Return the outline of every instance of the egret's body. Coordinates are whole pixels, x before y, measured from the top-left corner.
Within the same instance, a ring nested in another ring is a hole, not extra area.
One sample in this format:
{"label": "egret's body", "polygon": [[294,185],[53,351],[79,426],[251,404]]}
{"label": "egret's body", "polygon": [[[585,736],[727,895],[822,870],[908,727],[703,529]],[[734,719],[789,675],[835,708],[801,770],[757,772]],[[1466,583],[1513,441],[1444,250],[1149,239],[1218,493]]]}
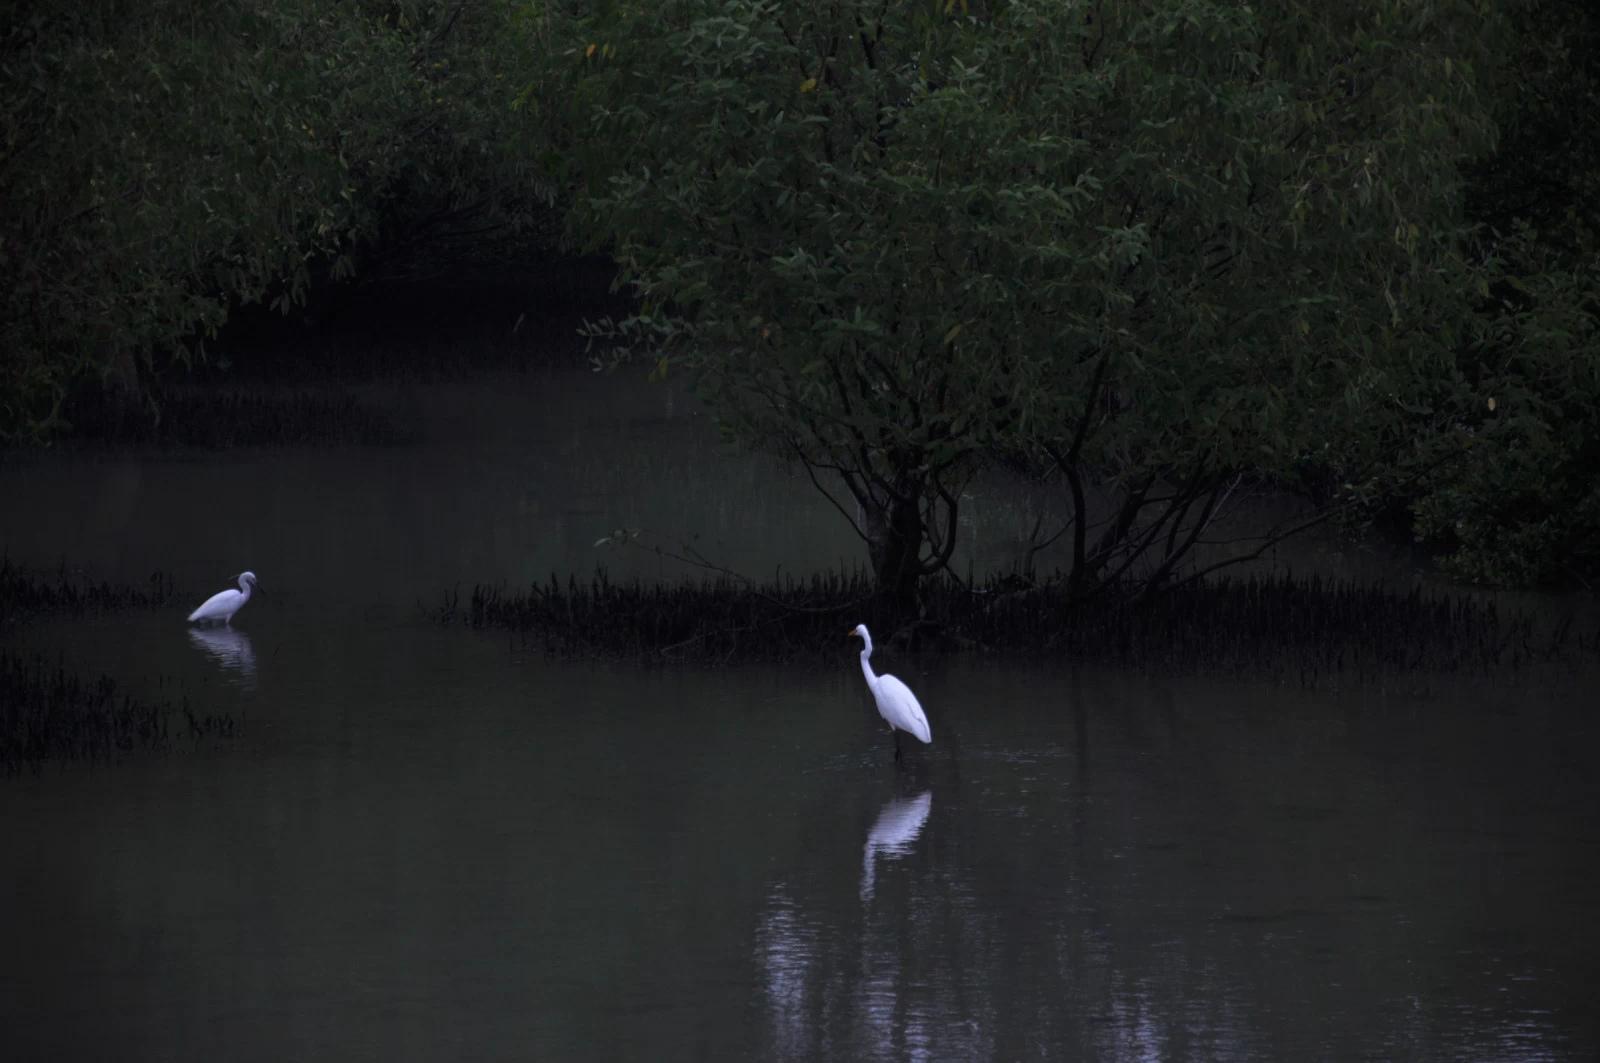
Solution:
{"label": "egret's body", "polygon": [[257,583],[257,578],[253,572],[247,571],[238,576],[239,590],[231,589],[220,592],[207,599],[187,618],[191,622],[203,622],[218,621],[224,624],[231,624],[231,619],[250,599]]}
{"label": "egret's body", "polygon": [[861,668],[880,715],[890,726],[895,738],[896,759],[900,756],[897,732],[904,731],[926,744],[931,742],[931,732],[925,714],[916,697],[906,685],[893,675],[875,675],[869,662],[873,647],[870,635],[865,625],[859,625],[849,634],[862,638],[864,645],[860,655]]}

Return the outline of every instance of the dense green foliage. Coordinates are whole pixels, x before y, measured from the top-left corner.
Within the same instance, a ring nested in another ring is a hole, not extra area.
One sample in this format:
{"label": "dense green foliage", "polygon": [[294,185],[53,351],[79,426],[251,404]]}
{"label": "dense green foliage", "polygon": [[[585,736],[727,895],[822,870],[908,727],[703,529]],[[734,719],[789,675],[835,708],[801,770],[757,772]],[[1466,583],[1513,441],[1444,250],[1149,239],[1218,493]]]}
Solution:
{"label": "dense green foliage", "polygon": [[[583,241],[616,259],[637,299],[637,314],[595,328],[621,355],[641,354],[657,372],[689,371],[733,438],[793,458],[860,532],[885,597],[909,605],[921,579],[947,568],[971,476],[997,462],[1055,484],[1070,504],[1068,526],[1035,530],[1072,544],[1067,598],[1164,589],[1252,550],[1209,546],[1219,513],[1252,486],[1297,490],[1317,503],[1308,520],[1388,506],[1468,579],[1505,583],[1589,580],[1600,570],[1600,450],[1600,14],[1580,0],[1399,0],[1251,5],[1211,0],[935,0],[899,5],[840,0],[790,6],[761,0],[386,2],[213,5],[187,0],[66,6],[22,1],[0,28],[0,441],[46,438],[65,429],[63,397],[85,384],[155,397],[241,304],[293,307],[340,278],[513,263],[528,258],[558,199]],[[1259,547],[1305,521],[1259,530]],[[112,393],[75,408],[116,409]]]}
{"label": "dense green foliage", "polygon": [[0,439],[45,435],[57,429],[61,400],[72,385],[97,376],[137,390],[141,379],[174,359],[183,360],[241,303],[266,300],[285,308],[303,299],[314,283],[376,266],[370,256],[469,241],[476,247],[532,222],[545,193],[531,168],[536,155],[510,108],[513,63],[522,51],[510,2],[435,4],[421,0],[331,5],[295,0],[246,5],[161,0],[145,4],[22,5],[0,27],[0,269]]}
{"label": "dense green foliage", "polygon": [[584,231],[614,251],[641,296],[642,312],[614,330],[684,363],[737,436],[801,460],[825,488],[841,482],[851,496],[881,584],[898,599],[948,559],[963,481],[981,460],[1002,456],[1058,473],[1074,500],[1074,589],[1164,586],[1243,477],[1293,485],[1312,474],[1339,499],[1370,493],[1419,429],[1420,397],[1452,374],[1489,273],[1468,251],[1462,164],[1491,148],[1493,127],[1482,74],[1497,21],[1488,3],[1277,4],[1007,2],[891,5],[845,0],[797,7],[751,0],[682,0],[662,5],[598,4],[587,17],[551,22],[567,43],[565,75],[545,91],[574,101]]}
{"label": "dense green foliage", "polygon": [[1502,136],[1497,150],[1468,167],[1467,214],[1477,224],[1473,248],[1490,263],[1495,284],[1476,309],[1477,341],[1462,348],[1455,377],[1438,382],[1439,402],[1454,405],[1453,431],[1422,448],[1429,462],[1439,453],[1449,457],[1418,491],[1404,495],[1416,515],[1418,532],[1445,552],[1447,567],[1463,578],[1498,584],[1594,584],[1600,569],[1600,413],[1600,9],[1581,0],[1519,0],[1506,4],[1513,33],[1497,67],[1492,95]]}

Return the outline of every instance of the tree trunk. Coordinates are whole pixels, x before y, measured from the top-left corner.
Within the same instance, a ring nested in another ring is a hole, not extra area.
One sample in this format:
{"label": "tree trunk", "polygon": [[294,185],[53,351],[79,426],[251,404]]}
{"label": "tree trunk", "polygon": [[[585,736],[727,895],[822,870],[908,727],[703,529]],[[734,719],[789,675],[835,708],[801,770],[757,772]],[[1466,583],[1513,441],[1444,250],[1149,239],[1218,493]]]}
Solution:
{"label": "tree trunk", "polygon": [[921,511],[913,498],[910,502],[897,499],[889,504],[887,513],[880,511],[870,515],[868,525],[868,546],[877,588],[877,597],[895,613],[907,617],[915,616],[918,583],[922,574],[920,553],[924,538]]}

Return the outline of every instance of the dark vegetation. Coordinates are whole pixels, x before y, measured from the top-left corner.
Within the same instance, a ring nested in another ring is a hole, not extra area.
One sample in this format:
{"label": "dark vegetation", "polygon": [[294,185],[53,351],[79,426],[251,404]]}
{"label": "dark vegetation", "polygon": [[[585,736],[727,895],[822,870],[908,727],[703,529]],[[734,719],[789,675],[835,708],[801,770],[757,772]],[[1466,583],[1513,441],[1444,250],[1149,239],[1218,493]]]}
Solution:
{"label": "dark vegetation", "polygon": [[732,435],[802,466],[860,532],[880,591],[910,612],[918,583],[949,561],[964,487],[984,463],[1007,460],[1061,493],[1073,516],[1067,535],[1072,601],[1159,592],[1191,575],[1191,549],[1240,484],[1274,484],[1341,520],[1399,504],[1455,573],[1488,583],[1569,584],[1595,575],[1600,490],[1586,471],[1600,427],[1600,308],[1597,291],[1595,6],[1566,1],[1316,4],[993,2],[968,5],[764,4],[684,0],[670,5],[586,4],[549,8],[550,36],[567,49],[536,84],[541,100],[572,123],[553,132],[573,174],[576,230],[615,254],[640,305],[632,316],[594,327],[619,355],[694,376]]}
{"label": "dark vegetation", "polygon": [[13,565],[8,558],[0,558],[0,629],[48,613],[65,613],[70,615],[135,608],[160,608],[174,601],[174,588],[171,576],[159,571],[152,573],[143,588],[88,580],[63,566],[48,575],[32,573]]}
{"label": "dark vegetation", "polygon": [[194,743],[231,738],[236,730],[228,715],[198,714],[185,700],[180,703],[143,701],[119,692],[114,680],[106,675],[87,682],[42,655],[24,655],[0,649],[0,771],[10,772],[52,761],[107,761],[138,751],[167,751],[183,740]]}
{"label": "dark vegetation", "polygon": [[186,0],[68,5],[16,0],[0,31],[0,285],[0,439],[40,442],[72,429],[62,404],[82,388],[102,388],[136,402],[171,371],[226,359],[227,351],[210,347],[239,311],[262,306],[290,315],[361,284],[418,283],[449,277],[462,288],[551,246],[556,226],[550,182],[541,179],[531,126],[510,107],[526,45],[519,5],[503,0],[449,4],[418,0],[330,5],[301,0],[216,5]]}
{"label": "dark vegetation", "polygon": [[[341,385],[392,369],[423,374],[579,355],[546,337],[586,326],[600,362],[689,376],[731,438],[801,468],[860,534],[876,593],[899,619],[924,614],[952,555],[964,488],[983,467],[1004,462],[1061,495],[1071,523],[1032,532],[1067,545],[1073,562],[1061,589],[1069,615],[1178,590],[1195,575],[1192,550],[1243,484],[1294,493],[1351,528],[1390,514],[1454,576],[1490,585],[1592,586],[1600,568],[1600,130],[1600,8],[1580,0],[1364,0],[1354,5],[1006,0],[900,5],[852,0],[785,6],[738,0],[270,2],[221,6],[189,0],[64,5],[16,0],[0,33],[0,439],[15,446],[79,439],[158,446],[405,443],[414,431]],[[604,299],[609,262],[621,273],[623,300]],[[1261,530],[1266,540],[1300,532],[1299,522]]]}
{"label": "dark vegetation", "polygon": [[347,391],[304,388],[274,389],[255,387],[207,388],[182,384],[153,388],[136,404],[113,392],[87,388],[77,392],[63,405],[63,415],[81,429],[71,438],[74,444],[220,449],[281,446],[397,445],[416,441],[416,429],[393,414]]}
{"label": "dark vegetation", "polygon": [[673,587],[611,582],[603,572],[587,583],[555,578],[523,590],[477,585],[465,599],[452,592],[434,614],[441,623],[513,632],[556,655],[664,662],[835,660],[850,652],[846,631],[864,621],[890,651],[951,650],[1132,667],[1162,674],[1232,674],[1310,686],[1352,683],[1408,673],[1503,674],[1535,663],[1591,657],[1600,649],[1600,631],[1580,631],[1570,622],[1544,628],[1532,615],[1503,613],[1494,603],[1463,595],[1289,577],[1220,578],[1188,585],[1135,606],[1127,597],[1111,596],[1103,607],[1073,611],[1062,586],[1027,587],[1004,578],[971,589],[944,578],[924,586],[922,618],[908,625],[883,601],[870,574],[780,580],[759,588],[727,579]]}
{"label": "dark vegetation", "polygon": [[[105,675],[87,680],[69,670],[66,661],[0,648],[0,771],[12,772],[49,761],[83,760],[106,761],[137,751],[167,751],[179,743],[231,738],[236,730],[231,716],[198,711],[186,701],[145,701],[120,692],[114,679]],[[0,558],[0,632],[47,615],[68,615],[166,607],[173,601],[172,577],[156,571],[142,588],[89,581],[63,568],[48,576],[31,574]]]}
{"label": "dark vegetation", "polygon": [[607,259],[555,256],[502,269],[496,276],[407,280],[355,279],[318,292],[316,301],[289,316],[261,306],[243,308],[232,316],[212,346],[226,354],[226,366],[209,364],[184,373],[218,384],[274,385],[280,381],[340,385],[398,378],[412,380],[459,376],[475,371],[590,364],[579,330],[585,319],[616,311],[624,303],[609,291],[615,268]]}
{"label": "dark vegetation", "polygon": [[459,282],[353,281],[323,292],[315,307],[291,316],[259,306],[236,311],[211,344],[226,357],[152,374],[138,392],[83,378],[65,391],[58,415],[72,431],[57,442],[70,446],[230,449],[235,447],[405,445],[422,440],[416,421],[374,392],[421,386],[475,372],[589,365],[579,329],[585,317],[613,311],[618,304],[609,291],[610,263],[574,258],[466,287]]}

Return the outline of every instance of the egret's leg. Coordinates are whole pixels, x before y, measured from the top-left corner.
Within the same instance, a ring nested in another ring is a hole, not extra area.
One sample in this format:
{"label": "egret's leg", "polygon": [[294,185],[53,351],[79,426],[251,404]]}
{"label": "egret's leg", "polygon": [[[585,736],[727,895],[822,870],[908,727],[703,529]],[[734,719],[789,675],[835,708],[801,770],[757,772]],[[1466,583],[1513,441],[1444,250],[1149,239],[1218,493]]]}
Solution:
{"label": "egret's leg", "polygon": [[898,764],[902,757],[899,735],[900,731],[896,728],[891,728],[891,732],[894,745],[894,759]]}

